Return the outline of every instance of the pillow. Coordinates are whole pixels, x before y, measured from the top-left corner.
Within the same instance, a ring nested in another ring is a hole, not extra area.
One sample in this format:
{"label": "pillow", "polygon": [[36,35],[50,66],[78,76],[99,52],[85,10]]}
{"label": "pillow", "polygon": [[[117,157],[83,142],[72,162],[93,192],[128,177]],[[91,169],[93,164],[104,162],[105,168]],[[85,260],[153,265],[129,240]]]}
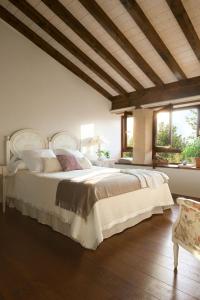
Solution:
{"label": "pillow", "polygon": [[57,155],[63,155],[72,154],[76,159],[78,163],[81,167],[83,169],[88,169],[92,167],[92,165],[90,161],[79,151],[78,150],[64,149],[55,149],[54,152]]}
{"label": "pillow", "polygon": [[51,149],[43,149],[39,150],[26,150],[22,151],[22,159],[30,171],[35,172],[42,172],[43,170],[43,166],[42,159],[40,159],[44,157],[48,158],[52,157],[56,158],[55,154],[54,153]]}
{"label": "pillow", "polygon": [[54,152],[56,155],[62,155],[71,154],[75,156],[77,158],[83,158],[84,156],[81,152],[77,150],[65,149],[55,149]]}
{"label": "pillow", "polygon": [[63,171],[67,171],[78,170],[82,169],[82,168],[76,159],[74,155],[67,153],[69,154],[63,155],[57,155],[58,160],[61,166]]}
{"label": "pillow", "polygon": [[76,158],[82,169],[87,169],[92,168],[92,163],[89,161],[90,160],[85,157],[81,157],[83,158]]}
{"label": "pillow", "polygon": [[44,157],[42,158],[43,166],[43,172],[47,173],[58,172],[62,171],[62,168],[57,158],[55,157]]}
{"label": "pillow", "polygon": [[18,170],[22,170],[27,169],[26,165],[25,164],[22,160],[17,157],[19,156],[13,156],[8,164],[7,169],[10,174],[15,174]]}

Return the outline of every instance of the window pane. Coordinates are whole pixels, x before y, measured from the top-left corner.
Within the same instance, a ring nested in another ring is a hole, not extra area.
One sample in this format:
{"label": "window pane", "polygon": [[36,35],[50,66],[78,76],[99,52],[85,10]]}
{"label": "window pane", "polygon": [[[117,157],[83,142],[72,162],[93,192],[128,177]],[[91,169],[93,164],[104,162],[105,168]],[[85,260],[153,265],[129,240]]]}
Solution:
{"label": "window pane", "polygon": [[160,162],[160,164],[177,163],[176,164],[181,162],[182,158],[182,157],[181,153],[157,153],[156,158],[157,156],[157,158]]}
{"label": "window pane", "polygon": [[132,158],[133,156],[133,152],[123,152],[122,157],[125,158]]}
{"label": "window pane", "polygon": [[[192,144],[191,143],[197,135],[198,111],[197,109],[191,109],[184,109],[176,110],[172,111],[172,125],[171,123],[172,131],[172,148],[181,150],[181,153],[157,153],[156,156],[157,159],[161,164],[166,162],[171,163],[179,163],[183,161],[191,162],[191,158],[186,156],[186,151],[184,154],[184,151],[188,145]],[[156,141],[158,146],[167,146],[168,139],[169,133],[169,114],[166,112],[158,113],[157,124],[157,137]]]}
{"label": "window pane", "polygon": [[169,146],[170,144],[170,134],[169,117],[169,112],[161,112],[157,114],[157,130],[156,128],[157,133],[156,138],[156,146]]}
{"label": "window pane", "polygon": [[127,117],[127,147],[133,147],[133,128],[134,124],[133,117],[131,116],[129,117]]}
{"label": "window pane", "polygon": [[188,143],[197,136],[197,124],[198,116],[197,109],[186,109],[184,110],[179,110],[173,111],[172,116],[172,145],[174,148],[178,148],[182,150],[183,150]]}

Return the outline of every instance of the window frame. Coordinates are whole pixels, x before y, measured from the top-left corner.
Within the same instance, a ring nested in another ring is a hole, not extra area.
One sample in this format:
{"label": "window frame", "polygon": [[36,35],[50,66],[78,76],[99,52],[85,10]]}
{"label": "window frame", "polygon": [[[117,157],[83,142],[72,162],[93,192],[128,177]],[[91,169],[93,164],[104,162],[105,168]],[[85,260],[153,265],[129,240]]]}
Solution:
{"label": "window frame", "polygon": [[133,117],[133,113],[129,111],[126,111],[121,117],[121,157],[123,157],[123,153],[128,152],[133,152],[133,147],[131,147],[127,146],[127,118],[131,116],[132,117]]}
{"label": "window frame", "polygon": [[[197,136],[200,136],[200,104],[196,105],[187,106],[179,107],[174,107],[174,105],[170,105],[172,104],[153,112],[153,124],[152,143],[152,160],[154,161],[155,158],[157,153],[181,153],[181,149],[177,149],[172,147],[172,132],[173,126],[172,113],[173,111],[184,110],[197,109]],[[169,145],[171,146],[157,146],[156,144],[157,130],[157,114],[160,112],[169,112]]]}

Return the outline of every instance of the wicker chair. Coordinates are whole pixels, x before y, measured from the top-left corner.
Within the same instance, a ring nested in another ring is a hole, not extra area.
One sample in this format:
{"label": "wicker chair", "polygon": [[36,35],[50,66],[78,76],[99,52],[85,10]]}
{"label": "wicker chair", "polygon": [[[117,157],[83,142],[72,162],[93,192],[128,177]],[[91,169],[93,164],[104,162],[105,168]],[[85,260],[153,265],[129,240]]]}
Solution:
{"label": "wicker chair", "polygon": [[178,264],[178,259],[179,245],[191,253],[200,260],[200,202],[188,199],[182,198],[177,198],[177,202],[180,206],[179,216],[176,222],[173,226],[172,238],[174,245],[174,270],[177,270]]}

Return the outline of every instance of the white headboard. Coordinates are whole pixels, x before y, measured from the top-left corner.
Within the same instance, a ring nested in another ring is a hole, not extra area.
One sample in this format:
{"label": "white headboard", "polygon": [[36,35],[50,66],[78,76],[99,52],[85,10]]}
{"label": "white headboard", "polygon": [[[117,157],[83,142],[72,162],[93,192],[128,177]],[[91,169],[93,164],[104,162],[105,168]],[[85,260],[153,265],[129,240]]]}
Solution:
{"label": "white headboard", "polygon": [[43,137],[40,133],[35,130],[31,129],[22,129],[24,130],[19,130],[15,132],[11,135],[6,137],[6,164],[8,164],[13,155],[19,155],[19,152],[24,150],[31,149],[41,149],[48,148],[48,144],[47,139]]}
{"label": "white headboard", "polygon": [[76,150],[80,150],[80,144],[79,140],[68,132],[66,131],[61,131],[63,132],[59,132],[53,135],[49,141],[50,148],[55,149],[67,149]]}
{"label": "white headboard", "polygon": [[21,130],[15,131],[14,133],[9,136],[6,136],[6,164],[8,164],[13,155],[18,155],[19,157],[19,153],[24,150],[32,149],[44,149],[46,148],[57,149],[66,148],[64,149],[80,150],[80,141],[68,132],[66,131],[59,132],[53,135],[51,138],[47,139],[41,135],[38,131],[31,129],[23,129]]}

